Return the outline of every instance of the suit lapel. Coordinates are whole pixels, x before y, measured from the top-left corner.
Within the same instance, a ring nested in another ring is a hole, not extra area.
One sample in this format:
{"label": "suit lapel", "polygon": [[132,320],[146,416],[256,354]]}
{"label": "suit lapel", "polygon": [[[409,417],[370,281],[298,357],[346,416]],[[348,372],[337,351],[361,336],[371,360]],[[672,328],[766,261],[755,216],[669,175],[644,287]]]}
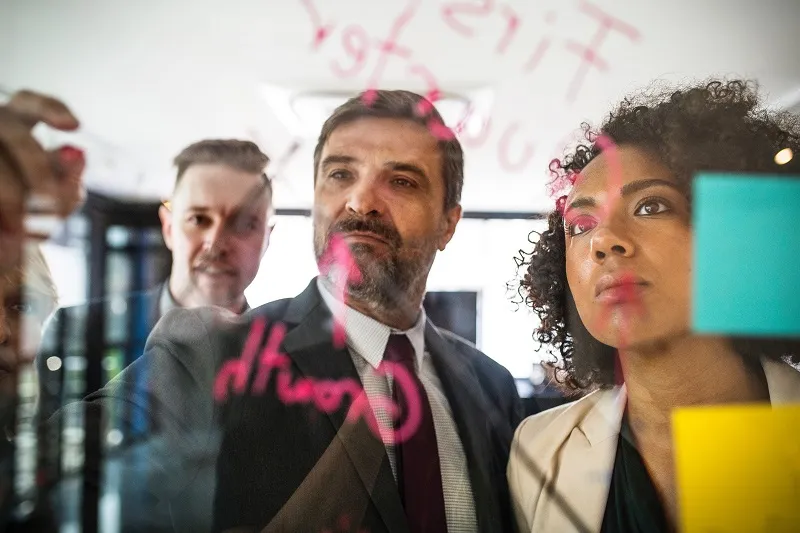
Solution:
{"label": "suit lapel", "polygon": [[482,393],[481,384],[468,362],[454,351],[429,320],[425,330],[425,346],[432,357],[437,373],[449,402],[467,460],[478,526],[480,531],[496,531],[501,523],[495,495],[497,488],[491,474],[491,465],[493,450],[489,439],[492,433],[489,418],[493,413]]}
{"label": "suit lapel", "polygon": [[[534,512],[535,531],[576,531],[596,533],[600,531],[607,501],[626,396],[624,387],[598,393],[598,401],[578,424],[567,440],[560,455],[570,460],[561,462],[559,469],[550,485],[553,490],[546,490],[536,509],[552,509],[553,512]],[[570,510],[565,511],[558,499]]]}
{"label": "suit lapel", "polygon": [[762,363],[766,378],[771,402],[773,406],[800,402],[800,372],[786,363],[763,358]]}
{"label": "suit lapel", "polygon": [[[308,288],[291,302],[286,312],[285,321],[289,329],[283,343],[284,352],[290,357],[302,374],[309,377],[332,379],[353,379],[363,388],[361,381],[347,348],[337,349],[332,344],[332,315],[321,299],[316,284],[313,279]],[[356,424],[356,428],[351,432],[342,432],[342,427],[345,422],[346,412],[343,408],[326,415],[337,433],[335,438],[345,451],[352,462],[364,486],[386,525],[388,531],[400,533],[407,532],[406,518],[383,442],[374,436],[361,418]],[[342,434],[347,434],[349,438],[343,438]]]}

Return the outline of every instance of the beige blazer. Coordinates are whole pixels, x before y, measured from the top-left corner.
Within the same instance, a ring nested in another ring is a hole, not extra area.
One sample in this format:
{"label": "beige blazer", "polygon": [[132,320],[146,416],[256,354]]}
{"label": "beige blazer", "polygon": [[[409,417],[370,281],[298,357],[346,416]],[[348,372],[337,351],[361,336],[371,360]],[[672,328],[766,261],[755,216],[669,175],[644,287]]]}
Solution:
{"label": "beige blazer", "polygon": [[[543,412],[525,419],[515,432],[507,473],[515,515],[519,531],[536,533],[599,532],[604,515],[626,396],[625,386],[594,392],[575,402]],[[800,373],[787,364],[764,359],[763,364],[771,401],[775,405],[800,402]]]}

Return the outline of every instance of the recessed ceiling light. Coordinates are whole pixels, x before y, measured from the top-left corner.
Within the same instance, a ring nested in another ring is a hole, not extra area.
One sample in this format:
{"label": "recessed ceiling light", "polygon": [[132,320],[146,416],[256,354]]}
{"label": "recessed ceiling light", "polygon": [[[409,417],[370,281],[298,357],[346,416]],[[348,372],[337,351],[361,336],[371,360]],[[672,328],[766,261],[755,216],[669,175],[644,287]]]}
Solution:
{"label": "recessed ceiling light", "polygon": [[[357,93],[344,91],[310,91],[291,90],[277,85],[267,84],[262,87],[262,93],[267,102],[281,121],[287,128],[292,136],[302,139],[316,139],[324,122],[338,106]],[[466,117],[468,129],[474,129],[475,122],[480,128],[489,115],[493,101],[492,90],[483,90],[467,91],[462,94],[446,93],[434,104],[448,127],[454,128]]]}
{"label": "recessed ceiling light", "polygon": [[774,159],[776,164],[783,165],[789,162],[793,159],[793,151],[788,147],[781,150],[775,155]]}

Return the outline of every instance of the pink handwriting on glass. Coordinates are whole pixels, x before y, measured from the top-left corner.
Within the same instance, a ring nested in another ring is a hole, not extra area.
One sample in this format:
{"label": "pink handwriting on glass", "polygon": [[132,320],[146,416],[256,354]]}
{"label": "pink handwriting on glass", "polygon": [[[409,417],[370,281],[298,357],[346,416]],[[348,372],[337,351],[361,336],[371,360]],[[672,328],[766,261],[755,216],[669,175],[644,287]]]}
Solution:
{"label": "pink handwriting on glass", "polygon": [[[574,101],[584,81],[591,65],[602,71],[608,71],[608,64],[596,54],[612,29],[622,33],[635,42],[641,38],[637,29],[586,1],[580,0],[579,7],[585,14],[597,20],[601,24],[588,47],[570,39],[563,48],[580,56],[581,62],[567,92],[567,101]],[[490,16],[497,8],[507,22],[505,31],[496,47],[497,53],[504,54],[516,37],[521,21],[517,13],[507,5],[497,6],[494,0],[479,0],[475,3],[461,2],[446,3],[442,8],[442,18],[453,30],[466,37],[474,37],[475,29],[466,23],[465,18]],[[374,91],[379,83],[391,54],[409,62],[413,53],[408,48],[397,45],[401,32],[414,16],[419,4],[418,0],[413,0],[394,21],[387,39],[374,41],[380,52],[375,69],[370,76],[364,98],[368,106],[374,99]],[[364,68],[373,45],[367,31],[361,26],[349,25],[341,32],[342,47],[353,63],[348,67],[336,61],[332,61],[331,68],[334,74],[341,77],[354,77]],[[527,141],[518,151],[513,148],[522,123],[514,121],[500,134],[497,149],[498,163],[507,173],[522,173],[533,159],[535,146]],[[484,144],[490,136],[491,121],[486,119],[476,134],[463,127],[474,111],[469,108],[454,129],[464,144],[474,149]],[[432,103],[441,97],[441,91],[433,74],[420,63],[409,65],[409,72],[422,78],[427,88],[426,96]],[[302,0],[310,16],[314,32],[313,49],[318,49],[321,42],[320,33],[325,37],[331,32],[332,25],[322,25],[320,16],[309,0]],[[536,69],[551,46],[552,38],[543,36],[523,66],[525,73]],[[441,140],[448,140],[454,137],[453,131],[437,120],[430,120],[428,126],[432,134]],[[556,14],[552,11],[545,14],[544,20],[551,25],[556,21]]]}
{"label": "pink handwriting on glass", "polygon": [[[377,374],[383,376],[391,375],[399,394],[406,399],[408,409],[406,413],[390,398],[380,395],[372,399],[375,408],[384,410],[394,422],[400,422],[399,427],[382,427],[375,416],[365,392],[357,380],[353,378],[334,380],[317,379],[306,377],[293,380],[290,357],[279,350],[286,333],[286,326],[282,323],[275,323],[272,327],[263,350],[258,354],[259,345],[267,325],[266,318],[260,317],[254,320],[240,358],[225,362],[215,380],[213,391],[215,400],[219,402],[227,402],[230,387],[237,396],[248,392],[253,395],[265,394],[274,370],[277,374],[275,383],[276,395],[285,405],[302,404],[313,404],[319,410],[329,414],[339,410],[348,394],[351,402],[346,417],[347,422],[354,423],[362,416],[374,434],[387,444],[403,443],[416,432],[421,420],[421,403],[418,390],[410,373],[403,365],[385,361],[375,370]],[[245,390],[257,356],[259,367],[249,392]]]}
{"label": "pink handwriting on glass", "polygon": [[[598,135],[595,141],[602,151],[607,157],[610,176],[607,182],[606,191],[606,202],[600,206],[597,215],[600,224],[609,220],[616,206],[621,200],[621,193],[623,178],[623,171],[618,149],[613,140],[608,135]],[[624,294],[622,296],[630,304],[621,307],[622,317],[619,329],[619,352],[621,357],[629,343],[632,319],[645,313],[641,297],[635,288],[636,275],[632,270],[623,269],[621,273],[621,281]],[[606,306],[599,318],[600,325],[607,325],[611,320],[612,306]]]}
{"label": "pink handwriting on glass", "polygon": [[322,43],[331,33],[333,31],[334,25],[330,23],[326,24],[323,24],[322,20],[314,5],[312,0],[300,0],[309,14],[314,30],[314,39],[312,45],[313,48],[318,48]]}
{"label": "pink handwriting on glass", "polygon": [[[373,40],[363,27],[351,24],[344,28],[341,33],[342,47],[351,60],[349,66],[337,60],[331,60],[331,70],[337,77],[348,78],[359,74],[365,66],[373,46],[377,47],[379,54],[375,67],[369,77],[363,100],[368,105],[372,105],[376,94],[375,90],[378,86],[391,56],[396,56],[408,61],[412,54],[409,49],[398,44],[401,32],[413,18],[419,6],[420,0],[413,0],[393,22],[386,40]],[[422,78],[427,88],[426,97],[433,103],[441,97],[438,86],[431,72],[421,64],[415,63],[408,66],[408,70],[411,75]],[[441,140],[449,140],[455,137],[454,133],[437,119],[430,116],[428,122],[428,128],[434,136]],[[309,0],[303,0],[311,19],[315,34],[314,49],[319,48],[317,37],[321,27],[320,16]],[[421,106],[416,112],[422,117],[428,117],[431,109]]]}
{"label": "pink handwriting on glass", "polygon": [[[339,531],[343,533],[351,532],[352,528],[351,519],[349,515],[344,514],[339,517],[337,525],[339,530],[326,529],[322,529],[321,533],[334,533],[335,531]],[[357,533],[370,533],[365,529],[359,529]]]}
{"label": "pink handwriting on glass", "polygon": [[[276,323],[272,328],[259,360],[259,369],[249,393],[256,395],[264,394],[273,371],[277,371],[276,394],[283,404],[314,403],[317,409],[328,414],[338,411],[346,395],[350,395],[351,403],[347,416],[348,422],[356,422],[362,415],[373,433],[387,444],[403,442],[416,432],[421,420],[422,407],[420,394],[409,371],[402,365],[384,361],[376,370],[377,374],[383,376],[391,375],[400,395],[405,398],[408,408],[406,413],[391,399],[381,395],[371,399],[373,406],[358,381],[352,378],[340,380],[316,380],[312,378],[299,378],[292,384],[291,360],[287,355],[280,352],[279,347],[286,334],[286,324]],[[333,311],[333,344],[336,349],[344,348],[346,339],[345,329],[347,285],[361,281],[362,277],[356,261],[341,235],[334,233],[319,261],[320,274],[334,281],[338,305]],[[212,391],[217,402],[226,402],[231,383],[236,394],[244,394],[267,324],[264,318],[254,320],[240,358],[226,362],[218,373]],[[386,412],[392,421],[402,421],[398,427],[380,427],[372,408]]]}
{"label": "pink handwriting on glass", "polygon": [[334,322],[333,327],[333,343],[335,348],[339,349],[345,346],[346,336],[345,328],[347,288],[351,283],[360,283],[362,279],[361,273],[356,262],[342,236],[336,232],[331,238],[327,247],[319,261],[319,267],[321,275],[334,280],[334,286],[336,293],[337,307],[333,311]]}
{"label": "pink handwriting on glass", "polygon": [[[564,49],[577,55],[581,61],[567,91],[566,98],[568,102],[574,101],[585,80],[589,67],[593,66],[602,71],[608,71],[608,63],[598,55],[598,51],[612,30],[623,34],[635,43],[642,37],[636,28],[620,19],[609,14],[597,6],[584,0],[580,0],[579,8],[583,13],[599,22],[599,27],[588,45],[582,44],[572,40],[567,40]],[[442,18],[453,30],[469,39],[475,35],[475,29],[469,26],[463,21],[464,17],[487,18],[497,9],[494,0],[479,0],[476,2],[460,2],[446,3],[442,8]],[[505,30],[496,48],[497,53],[504,54],[518,33],[521,21],[516,12],[507,5],[499,6],[500,13],[507,21]],[[552,42],[551,37],[542,37],[523,67],[525,72],[531,72],[540,64]],[[544,18],[549,25],[556,21],[556,14],[549,11]]]}
{"label": "pink handwriting on glass", "polygon": [[[351,24],[344,28],[341,33],[342,47],[349,59],[349,65],[336,60],[331,60],[331,70],[336,76],[348,78],[358,75],[366,65],[373,48],[377,48],[379,53],[375,67],[368,79],[364,100],[367,105],[372,105],[375,95],[375,88],[379,86],[390,57],[394,56],[407,62],[409,74],[422,80],[426,89],[425,96],[432,104],[441,98],[442,92],[435,76],[427,67],[418,62],[412,62],[412,52],[406,47],[399,44],[400,34],[413,18],[418,8],[419,0],[414,0],[395,19],[385,40],[371,39],[365,28]],[[509,173],[523,172],[534,156],[534,146],[530,143],[525,143],[518,156],[512,157],[514,139],[519,133],[521,123],[515,122],[508,125],[501,135],[498,145],[498,160],[502,168]],[[464,126],[475,110],[467,108],[453,131],[439,120],[430,116],[427,124],[429,131],[438,139],[443,141],[452,140],[458,132],[460,141],[467,146],[476,148],[486,142],[490,133],[491,125],[488,121],[484,123],[477,134],[470,133]],[[420,116],[427,117],[432,108],[422,105],[417,111]],[[316,33],[318,26],[319,14],[312,17],[312,25]]]}

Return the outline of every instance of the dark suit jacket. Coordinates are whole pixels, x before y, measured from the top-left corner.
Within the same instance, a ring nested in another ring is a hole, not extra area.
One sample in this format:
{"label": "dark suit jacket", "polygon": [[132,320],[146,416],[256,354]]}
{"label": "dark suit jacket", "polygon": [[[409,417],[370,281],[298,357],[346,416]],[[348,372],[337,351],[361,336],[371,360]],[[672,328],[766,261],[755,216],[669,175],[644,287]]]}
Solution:
{"label": "dark suit jacket", "polygon": [[[87,398],[89,415],[120,402],[146,409],[157,421],[157,432],[146,442],[149,473],[148,489],[155,507],[168,507],[173,525],[179,530],[196,531],[207,529],[212,518],[214,531],[309,531],[336,530],[342,522],[373,532],[408,532],[399,495],[382,442],[370,431],[362,417],[356,423],[346,421],[348,402],[328,415],[306,402],[291,403],[279,400],[274,374],[263,394],[249,393],[260,365],[253,364],[244,389],[227,388],[228,398],[217,402],[212,395],[217,374],[223,365],[240,357],[254,320],[266,318],[268,326],[260,341],[262,346],[277,323],[287,327],[280,350],[288,356],[293,376],[323,380],[359,379],[348,351],[332,346],[331,316],[313,282],[297,298],[272,302],[239,317],[217,309],[175,310],[164,316],[148,340],[146,353],[102,390]],[[450,404],[467,460],[480,532],[510,531],[514,528],[505,473],[513,432],[521,418],[521,405],[510,373],[466,342],[427,323],[425,334],[426,344]],[[127,385],[141,370],[148,373],[149,390],[132,397]]]}
{"label": "dark suit jacket", "polygon": [[[44,421],[65,404],[65,386],[63,378],[64,369],[50,370],[45,363],[49,357],[55,356],[63,360],[68,357],[77,356],[86,357],[88,364],[100,366],[105,353],[105,348],[101,348],[98,353],[89,353],[90,345],[87,341],[87,335],[95,334],[90,328],[92,317],[107,316],[110,299],[104,299],[68,307],[62,307],[57,309],[45,327],[41,346],[36,356],[35,363],[40,386],[39,401],[39,415]],[[143,353],[147,338],[160,318],[160,299],[164,284],[160,284],[150,290],[124,295],[124,302],[127,310],[123,326],[125,332],[123,336],[128,345],[122,347],[127,356],[128,363]],[[106,330],[111,329],[113,325],[106,318]],[[90,394],[105,383],[99,383],[95,389],[86,391]]]}

